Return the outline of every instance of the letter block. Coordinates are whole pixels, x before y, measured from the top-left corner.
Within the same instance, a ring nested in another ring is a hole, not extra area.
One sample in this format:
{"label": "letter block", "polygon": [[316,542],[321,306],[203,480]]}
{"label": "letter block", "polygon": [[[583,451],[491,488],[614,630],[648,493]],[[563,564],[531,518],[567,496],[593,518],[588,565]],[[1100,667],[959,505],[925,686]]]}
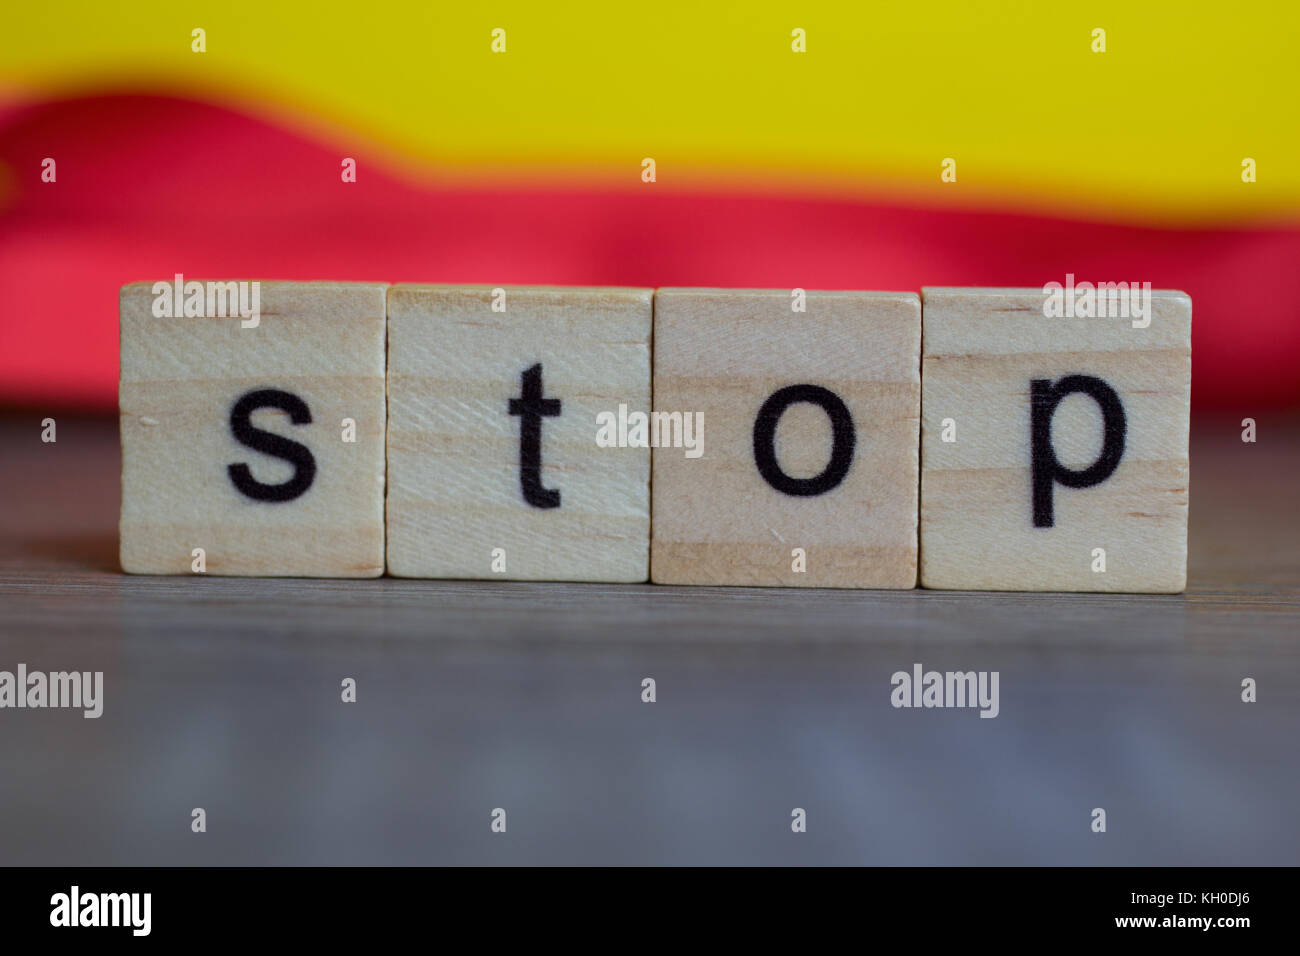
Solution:
{"label": "letter block", "polygon": [[504,288],[396,285],[389,295],[388,568],[392,575],[409,577],[641,582],[649,576],[649,447],[599,447],[598,415],[617,415],[620,405],[647,411],[650,399],[651,290],[604,288]]}
{"label": "letter block", "polygon": [[328,282],[261,282],[259,318],[253,324],[212,305],[203,288],[233,284],[189,282],[183,308],[175,309],[146,282],[123,286],[120,295],[120,423],[122,450],[121,564],[132,573],[279,576],[375,577],[383,573],[385,397],[385,284]]}
{"label": "letter block", "polygon": [[703,458],[689,458],[680,448],[656,447],[653,453],[652,581],[665,584],[909,588],[916,584],[919,403],[920,299],[912,293],[775,290],[660,289],[655,298],[655,409],[703,416]]}
{"label": "letter block", "polygon": [[934,589],[1179,592],[1186,582],[1191,300],[1184,292],[1148,290],[1150,311],[1138,318],[1096,305],[1064,316],[1044,308],[1049,296],[1039,289],[923,289],[924,316],[921,523],[921,584]]}

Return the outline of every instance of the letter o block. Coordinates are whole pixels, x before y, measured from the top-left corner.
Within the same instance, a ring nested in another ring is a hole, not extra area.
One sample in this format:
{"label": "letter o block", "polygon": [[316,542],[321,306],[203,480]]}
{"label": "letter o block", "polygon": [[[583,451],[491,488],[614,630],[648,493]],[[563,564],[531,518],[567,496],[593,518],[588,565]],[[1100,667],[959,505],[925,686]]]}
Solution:
{"label": "letter o block", "polygon": [[919,296],[910,293],[807,291],[801,312],[792,309],[792,290],[662,289],[655,294],[655,412],[703,416],[703,457],[694,458],[661,442],[653,451],[652,581],[666,584],[887,588],[913,588],[916,583],[920,316]]}
{"label": "letter o block", "polygon": [[[247,328],[237,313],[159,317],[151,282],[124,285],[120,294],[120,422],[122,454],[121,564],[128,573],[191,574],[193,550],[203,549],[207,574],[253,576],[375,577],[384,570],[385,284],[320,282],[260,282],[260,321]],[[342,441],[341,422],[355,420],[355,441]]]}
{"label": "letter o block", "polygon": [[[1150,314],[1136,319],[1112,296],[1105,315],[1045,314],[1046,294],[1040,289],[923,289],[921,544],[922,587],[981,590],[1179,592],[1186,584],[1191,299],[1182,292],[1150,291]],[[954,420],[956,441],[943,441],[945,419]]]}

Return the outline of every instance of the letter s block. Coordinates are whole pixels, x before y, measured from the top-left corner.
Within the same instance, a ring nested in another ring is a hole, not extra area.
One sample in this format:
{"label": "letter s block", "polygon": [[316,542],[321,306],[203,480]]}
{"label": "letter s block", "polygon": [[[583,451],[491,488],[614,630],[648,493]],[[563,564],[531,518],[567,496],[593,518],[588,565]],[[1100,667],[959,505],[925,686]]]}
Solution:
{"label": "letter s block", "polygon": [[910,293],[780,290],[660,289],[655,296],[655,411],[703,415],[703,457],[689,458],[681,447],[656,447],[653,453],[652,581],[667,584],[891,588],[913,588],[916,583],[920,324],[920,297]]}
{"label": "letter s block", "polygon": [[[255,326],[239,317],[232,284],[209,304],[202,290],[176,318],[175,301],[161,309],[151,282],[123,286],[120,296],[120,422],[122,458],[121,567],[131,573],[188,574],[195,570],[193,550],[203,549],[206,574],[260,576],[375,577],[384,571],[385,284],[323,282],[260,282],[260,317]],[[355,423],[345,441],[344,419]]]}
{"label": "letter s block", "polygon": [[1179,592],[1186,583],[1191,300],[1184,292],[1150,291],[1150,315],[1117,314],[1117,300],[1109,298],[1105,317],[1045,314],[1046,294],[1040,289],[923,289],[921,553],[921,583],[923,587],[979,590]]}

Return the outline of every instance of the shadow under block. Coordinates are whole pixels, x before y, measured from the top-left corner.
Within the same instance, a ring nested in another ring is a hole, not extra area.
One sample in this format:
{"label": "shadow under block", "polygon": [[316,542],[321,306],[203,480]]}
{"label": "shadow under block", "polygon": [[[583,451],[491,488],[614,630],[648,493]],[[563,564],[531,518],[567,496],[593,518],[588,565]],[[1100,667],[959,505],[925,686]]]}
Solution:
{"label": "shadow under block", "polygon": [[916,582],[919,401],[920,301],[913,293],[807,291],[805,312],[793,312],[791,290],[662,289],[655,298],[655,409],[703,415],[703,458],[688,458],[681,448],[657,447],[653,453],[652,581],[665,584],[887,588],[913,588]]}
{"label": "shadow under block", "polygon": [[[194,549],[202,548],[207,574],[254,576],[374,577],[383,573],[385,392],[385,285],[326,282],[260,282],[260,319],[256,327],[243,327],[240,317],[155,317],[151,282],[123,286],[120,295],[120,423],[122,454],[121,564],[132,573],[187,574],[195,572]],[[344,419],[355,423],[353,436],[346,435]]]}
{"label": "shadow under block", "polygon": [[647,580],[649,556],[649,448],[597,446],[598,414],[650,408],[651,290],[611,288],[508,288],[396,285],[389,294],[388,572],[407,577],[633,582]]}
{"label": "shadow under block", "polygon": [[1045,318],[1043,290],[923,289],[924,313],[921,525],[921,585],[933,588],[1034,591],[1180,592],[1186,580],[1191,299],[1179,291],[1151,291],[1149,325],[1141,329],[1130,317]]}

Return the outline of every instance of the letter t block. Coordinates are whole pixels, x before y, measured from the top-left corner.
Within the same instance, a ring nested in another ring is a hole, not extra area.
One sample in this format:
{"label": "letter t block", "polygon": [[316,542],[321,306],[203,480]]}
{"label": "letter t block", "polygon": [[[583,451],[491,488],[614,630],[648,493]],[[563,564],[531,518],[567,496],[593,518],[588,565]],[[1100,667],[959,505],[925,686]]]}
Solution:
{"label": "letter t block", "polygon": [[388,569],[392,575],[409,577],[642,582],[649,576],[649,447],[603,447],[597,443],[601,418],[618,415],[620,406],[645,414],[650,402],[651,289],[477,287],[398,285],[389,294]]}

